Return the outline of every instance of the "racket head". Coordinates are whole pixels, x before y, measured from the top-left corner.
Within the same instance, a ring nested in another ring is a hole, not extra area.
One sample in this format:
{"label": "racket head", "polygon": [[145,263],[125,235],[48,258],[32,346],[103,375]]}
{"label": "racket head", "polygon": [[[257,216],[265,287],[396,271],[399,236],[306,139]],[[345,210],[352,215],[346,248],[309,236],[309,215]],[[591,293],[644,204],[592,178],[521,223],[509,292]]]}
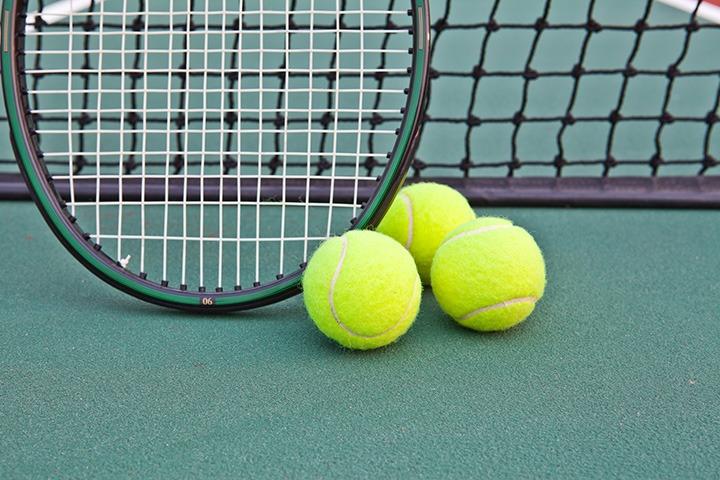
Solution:
{"label": "racket head", "polygon": [[[128,268],[129,259],[103,248],[99,233],[88,232],[87,222],[70,207],[83,203],[78,198],[94,197],[95,203],[103,205],[110,199],[112,204],[122,205],[126,200],[125,196],[133,197],[133,183],[142,182],[134,195],[144,200],[152,187],[161,188],[166,204],[170,195],[182,195],[184,203],[192,196],[200,196],[199,204],[203,204],[203,196],[220,195],[220,204],[236,201],[238,213],[245,197],[256,199],[256,217],[261,218],[260,209],[280,197],[283,208],[291,197],[302,206],[322,204],[323,199],[333,201],[353,201],[352,210],[355,215],[347,219],[347,229],[373,227],[382,217],[402,183],[411,161],[419,130],[421,110],[427,86],[429,55],[429,17],[427,0],[389,0],[390,5],[405,3],[410,28],[398,28],[398,32],[409,33],[410,42],[408,50],[407,85],[404,89],[404,99],[393,141],[381,174],[368,183],[366,179],[344,177],[335,181],[331,174],[329,182],[311,174],[306,179],[286,178],[284,162],[283,175],[275,179],[265,173],[266,163],[259,160],[256,177],[237,174],[234,186],[221,174],[206,180],[202,174],[182,179],[182,193],[167,193],[173,190],[171,183],[179,180],[135,178],[131,175],[118,174],[119,180],[104,178],[102,174],[88,175],[91,185],[83,184],[88,178],[68,173],[70,180],[59,174],[48,160],[66,154],[66,158],[62,159],[71,171],[77,168],[71,154],[73,147],[61,152],[43,150],[44,133],[38,126],[43,120],[38,120],[38,90],[32,85],[45,77],[37,69],[38,64],[30,65],[28,61],[30,56],[37,61],[40,48],[36,39],[48,31],[62,31],[70,21],[46,22],[32,10],[42,1],[3,0],[2,23],[2,82],[13,147],[21,170],[33,198],[51,229],[66,248],[85,266],[104,281],[123,291],[143,300],[164,306],[205,312],[246,309],[273,303],[298,293],[305,262],[312,250],[305,239],[305,252],[294,270],[283,270],[282,252],[280,270],[272,279],[257,278],[248,285],[224,285],[218,273],[218,287],[205,287],[202,282],[172,282],[157,273]],[[345,14],[340,9],[335,16],[335,30],[352,29],[337,21]],[[257,254],[254,265],[256,273],[264,260],[259,247],[255,245]],[[262,150],[263,113],[259,113],[260,119],[257,123],[261,136],[257,146],[258,151]],[[29,12],[36,23],[29,32],[26,22]],[[358,109],[362,125],[369,123],[363,116],[362,102]],[[103,7],[102,2],[90,2],[91,10]],[[35,55],[26,55],[26,46],[32,44]],[[325,128],[319,135],[332,136],[333,130]],[[120,186],[108,191],[101,189],[116,182]],[[222,248],[217,261],[221,269],[223,262]],[[260,219],[255,234],[260,244]],[[68,127],[71,131],[76,119],[68,120]],[[289,137],[287,123],[277,129],[285,128],[285,135]],[[342,231],[332,232],[328,219],[328,236]],[[199,191],[187,192],[199,183]],[[214,238],[208,240],[223,245],[222,234],[218,243]],[[346,5],[346,1],[336,0],[335,5]],[[336,112],[335,131],[340,129]],[[120,163],[122,167],[124,152],[121,148]],[[333,169],[338,157],[334,158],[329,169]],[[103,110],[98,107],[96,123]],[[356,171],[360,169],[359,148]],[[242,132],[241,123],[238,119],[237,131]],[[335,98],[339,97],[340,86],[335,90]],[[72,110],[73,100],[69,100],[68,111]],[[290,116],[285,102],[285,118]],[[80,149],[83,156],[93,153]],[[360,89],[363,88],[363,76],[360,76]],[[239,257],[241,248],[239,239],[237,247]],[[54,39],[49,37],[44,39],[46,44]],[[312,78],[308,88],[314,90]],[[238,163],[242,166],[242,159],[238,153]],[[340,85],[340,77],[335,76],[336,83]],[[365,202],[357,204],[364,194]],[[245,93],[237,86],[238,95]],[[308,146],[308,159],[313,149]],[[263,90],[262,80],[257,91]],[[102,171],[99,159],[97,171]],[[307,133],[312,141],[314,133]],[[183,278],[185,278],[185,266],[183,262]],[[317,244],[322,238],[313,238]],[[204,240],[200,237],[200,250]],[[193,10],[188,16],[197,15]],[[321,185],[315,190],[316,181]],[[256,188],[247,187],[251,182]],[[334,100],[336,108],[340,101]],[[90,15],[95,21],[99,17]],[[88,192],[81,191],[88,186]],[[119,224],[124,222],[121,215]],[[123,116],[128,112],[120,111]],[[184,2],[176,0],[175,4]]]}

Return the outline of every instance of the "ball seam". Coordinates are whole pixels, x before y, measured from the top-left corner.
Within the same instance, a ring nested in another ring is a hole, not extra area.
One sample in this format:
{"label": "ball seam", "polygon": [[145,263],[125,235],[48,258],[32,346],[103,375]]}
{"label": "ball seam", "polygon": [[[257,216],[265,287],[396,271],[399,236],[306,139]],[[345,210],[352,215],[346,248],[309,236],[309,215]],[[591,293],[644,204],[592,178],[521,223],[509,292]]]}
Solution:
{"label": "ball seam", "polygon": [[408,225],[407,238],[406,236],[405,248],[409,250],[412,244],[414,228],[414,221],[412,200],[405,193],[400,193],[399,195],[403,202],[407,211]]}
{"label": "ball seam", "polygon": [[536,303],[538,300],[538,298],[533,296],[528,296],[526,297],[520,297],[504,301],[491,305],[479,308],[468,313],[462,316],[457,320],[461,322],[466,321],[479,314],[502,308],[505,308],[513,305],[525,303]]}
{"label": "ball seam", "polygon": [[503,224],[501,225],[495,225],[480,227],[476,229],[461,232],[447,239],[443,242],[443,246],[465,237],[484,233],[501,229],[510,228],[514,228],[515,226],[511,224]]}
{"label": "ball seam", "polygon": [[350,335],[357,338],[372,339],[380,337],[389,333],[402,324],[410,314],[413,305],[419,294],[419,281],[414,282],[413,293],[404,313],[396,323],[384,331],[373,335],[366,335],[355,332],[341,321],[335,307],[334,296],[335,286],[341,272],[345,260],[348,244],[347,237],[341,237],[342,245],[340,258],[332,279],[329,290],[329,302],[331,313],[337,325]]}

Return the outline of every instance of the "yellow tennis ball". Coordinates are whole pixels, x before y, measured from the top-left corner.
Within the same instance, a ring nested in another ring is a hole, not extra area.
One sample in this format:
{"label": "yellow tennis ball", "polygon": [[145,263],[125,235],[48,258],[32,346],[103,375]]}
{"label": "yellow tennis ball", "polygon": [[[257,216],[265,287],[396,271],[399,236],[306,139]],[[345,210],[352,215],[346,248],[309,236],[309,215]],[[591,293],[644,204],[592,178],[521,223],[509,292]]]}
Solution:
{"label": "yellow tennis ball", "polygon": [[382,221],[377,227],[377,231],[392,237],[407,248],[414,257],[422,282],[429,285],[431,264],[436,251],[447,234],[457,227],[475,218],[474,212],[464,197],[457,191],[447,186],[434,183],[419,183],[403,188],[398,194]]}
{"label": "yellow tennis ball", "polygon": [[403,247],[390,238],[372,231],[351,231],[341,236],[329,239],[318,248],[307,265],[303,278],[304,301],[308,312],[315,324],[325,335],[346,347],[365,350],[384,346],[393,342],[406,332],[414,322],[419,309],[422,286],[412,257]]}
{"label": "yellow tennis ball", "polygon": [[484,217],[467,223],[451,232],[437,251],[432,265],[431,274],[433,292],[442,309],[461,325],[480,331],[498,331],[513,327],[529,316],[538,300],[543,296],[546,280],[545,265],[541,251],[532,236],[524,229],[514,225],[507,219]]}

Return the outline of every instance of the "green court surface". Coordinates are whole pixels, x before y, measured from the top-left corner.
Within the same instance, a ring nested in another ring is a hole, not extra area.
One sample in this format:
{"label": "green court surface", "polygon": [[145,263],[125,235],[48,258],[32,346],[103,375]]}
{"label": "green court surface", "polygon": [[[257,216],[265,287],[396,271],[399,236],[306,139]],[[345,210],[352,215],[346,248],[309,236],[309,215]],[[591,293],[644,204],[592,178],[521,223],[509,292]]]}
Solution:
{"label": "green court surface", "polygon": [[[355,352],[340,348],[319,333],[305,312],[300,296],[259,310],[219,315],[193,315],[146,304],[103,284],[73,259],[54,238],[33,203],[0,201],[0,293],[0,480],[22,478],[506,478],[719,478],[720,453],[720,217],[716,210],[477,208],[477,214],[506,216],[533,233],[546,256],[549,288],[529,321],[502,334],[481,334],[461,328],[443,314],[427,288],[416,324],[398,343],[375,351]],[[432,91],[418,156],[409,173],[426,180],[438,177],[553,177],[696,176],[705,163],[719,156],[720,132],[709,110],[717,109],[719,27],[687,28],[688,15],[656,2],[633,0],[529,2],[525,0],[482,2],[455,0],[432,3],[434,46]],[[5,124],[0,125],[0,173],[15,172]],[[277,236],[278,207],[272,204],[261,222],[265,237]],[[120,221],[89,206],[100,218],[97,233],[120,232]],[[138,229],[146,211],[127,207],[123,233]],[[288,232],[307,235],[295,212],[288,211]],[[246,238],[257,236],[253,206],[247,207]],[[206,227],[212,238],[225,217],[214,211]],[[129,254],[108,239],[103,248],[120,259]],[[258,254],[269,277],[285,270]],[[191,245],[187,269],[197,272],[197,256]],[[348,225],[349,215],[333,217],[340,232]],[[235,253],[208,248],[210,260]],[[106,166],[118,172],[119,159],[111,155]],[[365,173],[372,178],[382,172],[382,163]],[[101,143],[113,152],[120,137]],[[94,167],[91,161],[82,171],[93,179]],[[161,141],[162,168],[169,148]],[[60,142],[72,142],[58,126]],[[485,28],[489,18],[504,28]]]}
{"label": "green court surface", "polygon": [[716,478],[720,465],[720,296],[717,212],[680,210],[493,209],[477,213],[508,216],[532,232],[546,253],[549,281],[546,295],[528,322],[508,333],[483,335],[459,328],[442,314],[428,289],[416,325],[395,345],[362,354],[341,349],[320,335],[306,316],[300,297],[260,310],[211,317],[185,314],[141,303],[101,283],[75,262],[51,235],[32,203],[0,203],[0,248],[4,253],[0,289],[3,293],[0,350],[0,478],[106,478],[383,477],[401,478],[476,477]]}

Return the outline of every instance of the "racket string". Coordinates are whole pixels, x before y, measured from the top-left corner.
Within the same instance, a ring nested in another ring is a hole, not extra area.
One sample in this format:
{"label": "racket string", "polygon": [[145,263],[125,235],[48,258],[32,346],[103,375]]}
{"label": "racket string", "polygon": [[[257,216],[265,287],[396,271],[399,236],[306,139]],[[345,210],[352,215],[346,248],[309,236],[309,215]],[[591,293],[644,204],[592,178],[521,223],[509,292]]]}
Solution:
{"label": "racket string", "polygon": [[[227,289],[267,283],[297,269],[320,240],[347,229],[361,205],[373,191],[377,168],[383,168],[400,124],[409,76],[411,36],[407,35],[411,19],[388,0],[243,1],[229,8],[227,0],[204,1],[164,0],[165,11],[155,11],[160,3],[125,0],[118,2],[90,2],[86,10],[28,31],[26,41],[26,75],[33,79],[28,90],[47,165],[70,210],[93,241],[127,269],[162,284],[187,289]],[[47,47],[62,40],[62,49]]]}

